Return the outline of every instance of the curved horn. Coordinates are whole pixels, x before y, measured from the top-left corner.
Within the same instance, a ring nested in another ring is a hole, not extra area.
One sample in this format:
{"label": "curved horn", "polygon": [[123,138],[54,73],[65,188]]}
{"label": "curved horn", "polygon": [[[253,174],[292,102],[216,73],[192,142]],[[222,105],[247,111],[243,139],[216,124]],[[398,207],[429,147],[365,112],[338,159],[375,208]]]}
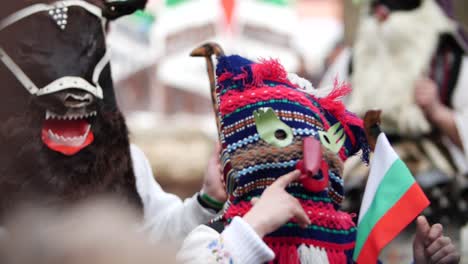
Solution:
{"label": "curved horn", "polygon": [[367,111],[364,117],[364,124],[366,136],[367,139],[370,147],[372,151],[374,151],[378,135],[381,133],[380,124],[381,121],[380,116],[382,111],[380,110],[371,110]]}
{"label": "curved horn", "polygon": [[211,96],[213,107],[215,113],[216,123],[219,132],[220,127],[218,113],[218,105],[216,99],[216,85],[215,74],[214,63],[211,56],[216,55],[217,57],[224,56],[224,52],[219,44],[213,42],[209,42],[193,50],[190,54],[190,56],[195,57],[204,57],[206,61],[207,65],[207,71],[210,83]]}

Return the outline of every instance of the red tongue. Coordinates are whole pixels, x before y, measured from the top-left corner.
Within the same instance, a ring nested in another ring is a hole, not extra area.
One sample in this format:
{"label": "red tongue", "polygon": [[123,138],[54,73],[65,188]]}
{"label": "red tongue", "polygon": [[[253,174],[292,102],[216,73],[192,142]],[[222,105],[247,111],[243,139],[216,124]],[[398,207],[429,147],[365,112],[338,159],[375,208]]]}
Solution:
{"label": "red tongue", "polygon": [[42,140],[44,144],[52,150],[59,152],[65,155],[70,156],[75,154],[92,143],[94,139],[94,136],[91,130],[89,132],[86,138],[82,144],[78,145],[67,145],[57,142],[50,138],[48,130],[61,137],[68,138],[84,136],[90,124],[86,120],[82,119],[80,120],[45,120],[43,124],[42,133]]}

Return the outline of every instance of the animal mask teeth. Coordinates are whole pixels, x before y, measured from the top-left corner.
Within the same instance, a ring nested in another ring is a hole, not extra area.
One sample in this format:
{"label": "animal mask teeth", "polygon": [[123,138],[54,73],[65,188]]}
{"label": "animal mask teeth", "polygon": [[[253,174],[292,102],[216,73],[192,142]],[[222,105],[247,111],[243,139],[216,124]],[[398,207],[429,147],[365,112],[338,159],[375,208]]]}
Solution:
{"label": "animal mask teeth", "polygon": [[97,112],[95,111],[89,113],[77,115],[59,115],[47,110],[45,116],[45,120],[79,120],[89,118],[95,116],[97,116]]}
{"label": "animal mask teeth", "polygon": [[86,139],[90,131],[91,126],[88,125],[86,130],[85,133],[80,136],[68,137],[63,136],[55,133],[50,129],[47,131],[48,133],[49,138],[58,143],[70,145],[79,145],[83,143]]}

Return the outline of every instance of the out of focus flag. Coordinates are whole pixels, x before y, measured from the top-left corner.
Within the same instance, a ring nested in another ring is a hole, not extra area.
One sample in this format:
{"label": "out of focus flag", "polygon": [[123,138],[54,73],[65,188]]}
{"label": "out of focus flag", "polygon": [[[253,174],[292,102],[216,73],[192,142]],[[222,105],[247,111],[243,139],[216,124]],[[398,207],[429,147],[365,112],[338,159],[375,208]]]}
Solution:
{"label": "out of focus flag", "polygon": [[371,264],[376,263],[380,252],[391,241],[429,205],[429,201],[407,167],[397,155],[391,146],[384,133],[380,133],[377,138],[374,154],[370,164],[370,174],[367,182],[358,220],[358,227],[357,236],[353,258],[358,264]]}

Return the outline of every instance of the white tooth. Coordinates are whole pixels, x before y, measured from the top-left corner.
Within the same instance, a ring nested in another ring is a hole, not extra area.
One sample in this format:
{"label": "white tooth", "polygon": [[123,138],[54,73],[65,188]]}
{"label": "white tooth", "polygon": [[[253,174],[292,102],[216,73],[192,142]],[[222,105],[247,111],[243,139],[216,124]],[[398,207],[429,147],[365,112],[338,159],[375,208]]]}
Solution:
{"label": "white tooth", "polygon": [[48,120],[50,116],[50,114],[48,110],[46,110],[46,115],[45,119]]}
{"label": "white tooth", "polygon": [[60,137],[56,134],[52,132],[52,137],[55,138],[53,139],[57,141],[60,140]]}

